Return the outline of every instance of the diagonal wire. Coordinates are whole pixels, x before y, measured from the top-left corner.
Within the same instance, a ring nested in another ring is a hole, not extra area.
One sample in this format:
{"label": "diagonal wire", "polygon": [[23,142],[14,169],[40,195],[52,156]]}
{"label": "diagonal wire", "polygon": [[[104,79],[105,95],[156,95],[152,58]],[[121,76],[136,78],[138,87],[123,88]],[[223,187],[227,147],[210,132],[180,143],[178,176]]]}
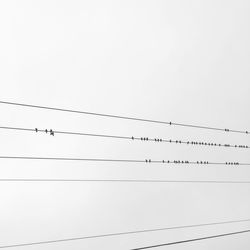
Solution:
{"label": "diagonal wire", "polygon": [[178,241],[166,243],[155,245],[148,246],[136,248],[130,249],[131,250],[141,250],[148,249],[157,248],[165,246],[170,246],[174,245],[187,243],[199,241],[212,239],[217,238],[225,237],[228,236],[237,235],[241,234],[248,233],[250,232],[250,230],[245,230],[241,231],[233,232],[222,234],[209,236],[197,238],[190,239]]}
{"label": "diagonal wire", "polygon": [[154,160],[148,159],[144,160],[128,159],[120,159],[90,158],[80,158],[60,157],[44,157],[24,156],[0,156],[0,159],[19,160],[38,160],[69,161],[77,161],[98,162],[116,162],[133,163],[137,163],[158,164],[178,164],[185,165],[183,164],[196,165],[223,165],[246,166],[250,166],[250,163],[229,162],[218,162],[198,161],[190,161],[178,160],[174,161],[166,160]]}
{"label": "diagonal wire", "polygon": [[206,180],[164,180],[134,179],[51,179],[31,178],[4,178],[6,179],[0,178],[0,182],[91,182],[116,183],[188,183],[195,183],[200,184],[204,183],[209,184],[250,184],[250,181],[226,181]]}
{"label": "diagonal wire", "polygon": [[99,137],[104,138],[128,140],[138,141],[142,141],[161,142],[168,143],[185,144],[195,146],[193,145],[200,146],[226,147],[237,148],[249,148],[249,146],[247,145],[240,145],[234,144],[236,145],[217,143],[196,141],[178,140],[157,138],[141,137],[131,136],[111,135],[104,134],[90,133],[77,132],[69,131],[65,131],[42,129],[25,128],[17,127],[4,126],[0,126],[0,129],[10,130],[23,131],[33,132],[52,133],[52,135],[59,134],[71,135],[82,136]]}
{"label": "diagonal wire", "polygon": [[[127,235],[143,233],[172,230],[188,228],[193,228],[209,226],[218,225],[229,224],[245,222],[249,222],[250,220],[250,219],[246,219],[244,220],[236,220],[230,221],[214,222],[210,223],[198,224],[186,225],[169,227],[153,229],[149,229],[132,231],[113,233],[105,234],[88,236],[69,238],[60,239],[34,242],[24,243],[8,245],[4,245],[0,246],[1,249],[6,248],[20,247],[47,244],[58,243],[74,241],[80,240],[93,239],[98,238],[109,237]],[[137,248],[140,249],[146,249],[144,248]]]}
{"label": "diagonal wire", "polygon": [[148,119],[133,117],[125,116],[115,115],[100,113],[84,111],[68,109],[59,108],[46,106],[27,104],[14,102],[0,101],[0,104],[12,105],[17,106],[32,108],[43,109],[57,111],[74,113],[88,115],[104,117],[120,119],[138,121],[142,122],[155,123],[169,125],[177,126],[194,128],[199,129],[214,130],[218,131],[231,132],[245,134],[249,134],[250,132],[247,130],[238,130],[225,128],[221,128],[208,126],[189,124],[172,122]]}

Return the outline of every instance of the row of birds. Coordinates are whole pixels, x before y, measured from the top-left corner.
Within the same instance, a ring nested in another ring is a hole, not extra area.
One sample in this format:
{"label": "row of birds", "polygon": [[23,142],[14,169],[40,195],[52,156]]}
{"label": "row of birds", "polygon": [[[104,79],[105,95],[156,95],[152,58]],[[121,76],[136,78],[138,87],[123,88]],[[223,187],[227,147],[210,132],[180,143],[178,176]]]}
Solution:
{"label": "row of birds", "polygon": [[[170,139],[168,140],[160,138],[139,137],[136,137],[132,136],[131,139],[134,140],[146,141],[163,142],[174,143],[178,144],[197,145],[210,146],[227,147],[244,148],[249,148],[249,146],[245,145],[236,145],[215,143],[205,142],[191,141],[173,140]],[[37,129],[39,128],[35,128],[35,131],[38,132],[44,132],[47,134],[51,134],[49,135],[54,136],[56,132],[51,129],[46,129],[43,131]]]}
{"label": "row of birds", "polygon": [[[168,160],[162,160],[162,163],[166,163],[173,164],[171,163],[178,164],[202,164],[206,165],[210,164],[214,164],[214,163],[207,161],[200,161],[192,162],[185,160],[186,161],[176,160],[172,161]],[[221,164],[230,165],[240,165],[240,163],[238,162],[226,162]],[[151,160],[151,159],[145,159],[145,162],[148,163],[153,163],[156,162]],[[159,162],[158,160],[157,162]]]}
{"label": "row of birds", "polygon": [[153,139],[146,137],[142,137],[138,138],[133,136],[130,138],[133,140],[149,141],[162,142],[166,142],[179,144],[198,145],[210,146],[227,147],[244,148],[249,148],[249,146],[245,145],[234,145],[226,144],[214,143],[204,142],[190,141],[172,140],[167,140],[159,138],[155,138]]}

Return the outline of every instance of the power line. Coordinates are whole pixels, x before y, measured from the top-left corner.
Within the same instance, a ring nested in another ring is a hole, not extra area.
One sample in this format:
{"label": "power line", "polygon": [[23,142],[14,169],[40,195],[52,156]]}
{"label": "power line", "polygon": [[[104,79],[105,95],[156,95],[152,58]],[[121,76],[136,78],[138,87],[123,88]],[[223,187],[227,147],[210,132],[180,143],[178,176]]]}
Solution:
{"label": "power line", "polygon": [[155,160],[147,159],[143,160],[127,159],[114,159],[94,158],[79,158],[59,157],[43,157],[23,156],[0,156],[0,159],[24,160],[44,160],[65,161],[78,161],[99,162],[116,162],[133,163],[164,164],[180,164],[185,165],[183,164],[196,165],[221,165],[242,166],[250,166],[250,163],[229,162],[219,162],[199,161],[192,161],[176,160],[172,161],[168,160]]}
{"label": "power line", "polygon": [[113,135],[90,133],[75,132],[69,131],[63,131],[48,129],[29,128],[13,127],[5,126],[1,126],[0,129],[13,130],[18,131],[39,132],[40,132],[52,135],[59,134],[71,135],[84,136],[99,137],[113,139],[131,140],[134,141],[142,141],[147,142],[145,141],[156,142],[161,142],[168,143],[192,145],[203,146],[225,147],[238,148],[249,148],[249,146],[245,145],[240,145],[234,144],[236,145],[217,143],[211,142],[195,141],[189,140],[191,141],[167,139],[157,138],[141,137],[129,136]]}
{"label": "power line", "polygon": [[109,183],[107,182],[114,183],[188,183],[186,184],[192,183],[203,184],[201,183],[212,184],[250,184],[250,181],[226,181],[206,180],[165,180],[135,179],[56,179],[26,178],[4,178],[6,179],[0,178],[0,182],[98,182]]}
{"label": "power line", "polygon": [[134,117],[122,116],[118,115],[114,115],[99,113],[83,111],[69,109],[57,108],[53,107],[36,105],[13,102],[0,101],[0,104],[12,105],[25,107],[43,109],[57,111],[75,113],[80,114],[97,116],[104,117],[120,119],[137,121],[161,124],[177,126],[194,128],[201,129],[212,130],[237,133],[245,134],[249,134],[250,132],[247,130],[237,130],[225,128],[212,127],[208,126],[197,125],[180,123],[162,121],[158,120],[147,119]]}
{"label": "power line", "polygon": [[130,249],[133,250],[142,250],[146,249],[155,248],[166,246],[175,245],[180,244],[193,242],[198,241],[211,239],[223,237],[235,235],[246,233],[249,233],[250,231],[250,230],[242,230],[244,231],[240,231],[228,233],[216,235],[209,236],[197,238],[190,239],[179,241],[172,242],[161,244],[149,246],[136,248]]}
{"label": "power line", "polygon": [[[60,239],[44,241],[36,242],[25,243],[9,245],[0,246],[0,248],[8,248],[19,247],[36,245],[49,244],[56,243],[73,241],[98,238],[126,235],[144,233],[162,231],[172,230],[188,228],[193,228],[200,227],[217,225],[230,224],[250,221],[250,219],[245,219],[247,220],[237,220],[231,221],[217,222],[201,224],[186,225],[180,226],[167,227],[163,228],[149,229],[140,230],[123,232],[105,234],[88,236],[79,237],[71,238]],[[140,249],[145,249],[143,248],[137,248]]]}

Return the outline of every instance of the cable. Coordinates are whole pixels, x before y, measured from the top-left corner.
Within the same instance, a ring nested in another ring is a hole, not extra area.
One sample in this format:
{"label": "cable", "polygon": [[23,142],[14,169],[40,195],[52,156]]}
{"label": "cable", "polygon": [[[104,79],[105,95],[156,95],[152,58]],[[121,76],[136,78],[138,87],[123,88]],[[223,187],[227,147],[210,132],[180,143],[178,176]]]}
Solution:
{"label": "cable", "polygon": [[228,233],[216,235],[209,236],[185,240],[172,242],[161,244],[149,246],[136,248],[130,249],[131,250],[142,250],[146,249],[155,248],[166,246],[181,244],[186,243],[198,241],[212,239],[216,238],[229,236],[241,234],[245,233],[249,233],[250,231],[250,230],[242,230],[244,231],[240,231]]}
{"label": "cable", "polygon": [[5,179],[0,179],[0,182],[102,182],[106,183],[110,182],[117,183],[196,183],[200,184],[204,183],[209,184],[250,184],[250,181],[226,181],[196,180],[157,180],[137,179],[45,179],[31,178],[27,179],[27,178],[23,179],[19,178],[7,178]]}
{"label": "cable", "polygon": [[249,146],[245,145],[236,145],[216,143],[199,141],[191,141],[177,140],[167,139],[157,138],[141,137],[114,135],[109,135],[90,133],[75,132],[69,131],[61,131],[49,129],[40,129],[13,127],[5,126],[1,126],[0,129],[12,130],[21,131],[36,132],[49,133],[50,135],[61,134],[69,135],[86,136],[96,137],[109,138],[116,139],[131,140],[136,141],[134,140],[141,141],[162,142],[166,143],[185,144],[189,145],[206,146],[222,147],[243,148],[249,148]]}
{"label": "cable", "polygon": [[6,159],[27,160],[45,160],[66,161],[81,161],[102,162],[114,162],[135,163],[142,163],[169,164],[180,164],[185,165],[183,164],[198,165],[224,165],[245,166],[250,166],[250,163],[229,162],[218,162],[198,161],[186,161],[176,160],[172,161],[168,160],[153,160],[149,159],[143,160],[120,159],[116,159],[86,158],[78,158],[58,157],[40,157],[20,156],[0,156],[0,159]]}
{"label": "cable", "polygon": [[161,124],[177,126],[195,128],[199,129],[214,130],[218,131],[231,132],[245,134],[249,134],[250,132],[246,130],[245,131],[241,130],[237,130],[224,128],[220,128],[207,126],[188,124],[171,122],[162,121],[149,119],[140,118],[124,116],[99,113],[83,111],[68,109],[59,108],[44,106],[28,104],[13,102],[0,101],[0,104],[12,105],[26,107],[33,108],[50,110],[57,111],[75,113],[80,114],[97,116],[104,117],[120,119],[137,121]]}
{"label": "cable", "polygon": [[[132,231],[114,233],[98,235],[69,238],[53,240],[26,243],[9,245],[0,246],[0,248],[8,248],[19,247],[37,245],[47,244],[65,242],[80,240],[90,239],[97,238],[126,235],[144,233],[160,231],[174,230],[178,229],[191,228],[209,226],[217,225],[230,224],[250,221],[250,219],[246,219],[244,220],[237,220],[231,221],[217,222],[201,224],[186,225],[180,226],[167,227],[163,228],[152,229],[148,229]],[[144,248],[139,248],[142,249]]]}

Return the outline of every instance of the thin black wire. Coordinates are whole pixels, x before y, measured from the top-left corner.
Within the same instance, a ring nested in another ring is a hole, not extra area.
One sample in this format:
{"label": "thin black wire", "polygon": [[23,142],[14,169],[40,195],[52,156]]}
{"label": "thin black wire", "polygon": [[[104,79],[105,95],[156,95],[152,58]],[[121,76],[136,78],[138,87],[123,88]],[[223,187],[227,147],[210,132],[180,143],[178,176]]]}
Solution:
{"label": "thin black wire", "polygon": [[250,181],[229,181],[199,180],[157,180],[137,179],[56,179],[26,178],[7,178],[3,179],[4,178],[0,179],[0,182],[102,182],[106,183],[110,182],[117,183],[188,183],[196,183],[200,184],[204,183],[209,184],[250,184]]}
{"label": "thin black wire", "polygon": [[13,102],[0,101],[0,104],[3,104],[12,105],[25,107],[42,109],[58,111],[65,112],[75,113],[89,115],[105,117],[112,118],[122,119],[127,120],[131,120],[145,122],[155,123],[169,125],[177,126],[194,128],[210,130],[239,133],[244,134],[249,134],[250,132],[246,130],[245,131],[241,130],[237,130],[225,128],[221,128],[206,126],[197,125],[180,123],[162,121],[149,119],[140,118],[124,116],[99,113],[83,111],[69,109],[65,109],[52,107],[36,105],[26,104],[21,103]]}
{"label": "thin black wire", "polygon": [[71,131],[62,131],[45,129],[29,128],[14,127],[4,126],[0,126],[0,129],[23,131],[35,132],[52,133],[52,135],[59,134],[71,135],[84,136],[98,137],[107,138],[117,139],[130,140],[144,141],[159,142],[170,143],[183,144],[201,146],[208,146],[221,147],[242,148],[250,148],[249,146],[245,145],[234,145],[228,144],[214,143],[204,142],[190,141],[166,139],[155,138],[141,137],[113,135],[108,135],[92,133],[73,132]]}
{"label": "thin black wire", "polygon": [[97,238],[109,237],[116,236],[126,235],[144,233],[162,231],[172,230],[188,228],[193,228],[200,227],[217,225],[230,224],[244,222],[249,222],[250,220],[250,219],[247,219],[243,220],[237,220],[231,221],[217,222],[201,224],[186,225],[180,226],[167,227],[163,228],[149,229],[140,230],[123,232],[114,233],[98,235],[69,238],[53,240],[26,243],[9,245],[0,246],[0,248],[7,248],[20,247],[36,245],[47,244],[65,242],[81,240]]}
{"label": "thin black wire", "polygon": [[142,247],[130,249],[131,250],[142,250],[146,249],[155,248],[166,246],[181,244],[193,242],[198,241],[211,239],[223,237],[235,235],[246,233],[249,233],[250,231],[250,230],[244,230],[242,231],[233,232],[222,234],[209,236],[197,238],[190,239],[179,241],[172,242],[161,244],[149,246]]}
{"label": "thin black wire", "polygon": [[20,156],[0,156],[0,159],[5,159],[26,160],[45,160],[66,161],[79,161],[100,162],[116,162],[133,163],[162,164],[178,164],[185,165],[183,164],[196,165],[223,165],[246,166],[250,166],[250,163],[229,162],[218,162],[198,161],[184,161],[176,160],[178,161],[162,160],[153,160],[149,159],[143,160],[120,159],[114,159],[94,158],[79,158],[59,157],[40,157]]}
{"label": "thin black wire", "polygon": [[57,157],[32,157],[14,156],[0,156],[0,159],[9,159],[26,160],[47,160],[64,161],[86,161],[103,162],[124,162],[139,163],[143,163],[146,161],[139,160],[135,160],[117,159],[104,159],[80,158],[75,158]]}

